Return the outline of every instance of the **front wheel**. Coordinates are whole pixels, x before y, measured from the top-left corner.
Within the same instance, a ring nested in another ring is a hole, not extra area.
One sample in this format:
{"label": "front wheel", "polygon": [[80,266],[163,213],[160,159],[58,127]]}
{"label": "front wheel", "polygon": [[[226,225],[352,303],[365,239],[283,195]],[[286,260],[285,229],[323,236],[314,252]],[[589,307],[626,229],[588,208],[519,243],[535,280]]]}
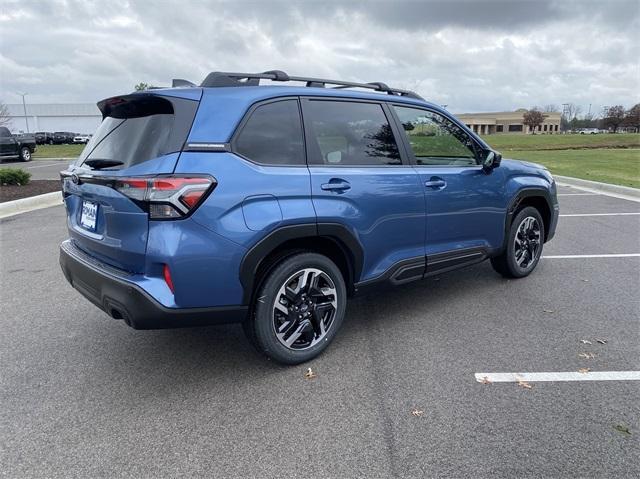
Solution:
{"label": "front wheel", "polygon": [[20,160],[24,162],[28,162],[31,161],[32,157],[30,149],[27,147],[22,147],[20,151]]}
{"label": "front wheel", "polygon": [[300,253],[285,259],[268,275],[257,294],[253,313],[243,327],[250,341],[260,351],[269,357],[281,363],[294,365],[307,361],[316,357],[329,345],[343,322],[346,308],[346,285],[340,270],[329,258],[315,253]]}
{"label": "front wheel", "polygon": [[529,275],[536,267],[542,254],[544,239],[544,223],[538,210],[533,207],[525,207],[516,215],[510,227],[505,250],[501,255],[491,259],[493,269],[505,277],[512,278],[520,278]]}

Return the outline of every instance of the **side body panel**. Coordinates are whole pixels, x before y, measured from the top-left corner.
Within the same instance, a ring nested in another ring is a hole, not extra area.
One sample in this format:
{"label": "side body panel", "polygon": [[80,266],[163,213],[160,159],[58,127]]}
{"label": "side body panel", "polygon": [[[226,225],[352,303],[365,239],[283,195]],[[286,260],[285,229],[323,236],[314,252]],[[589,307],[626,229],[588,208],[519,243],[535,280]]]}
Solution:
{"label": "side body panel", "polygon": [[[424,186],[427,216],[426,223],[426,252],[427,256],[455,250],[470,248],[483,248],[489,251],[499,249],[502,244],[504,236],[504,223],[508,202],[505,196],[504,181],[504,173],[499,167],[487,174],[480,167],[434,167],[416,166]],[[444,186],[426,186],[440,180],[444,181]]]}
{"label": "side body panel", "polygon": [[246,248],[250,247],[273,230],[284,225],[310,223],[315,224],[316,218],[311,198],[309,171],[306,166],[268,166],[255,164],[232,153],[183,152],[178,162],[175,172],[181,174],[194,173],[209,174],[216,178],[218,184],[212,194],[203,202],[192,216],[193,220],[214,232]]}

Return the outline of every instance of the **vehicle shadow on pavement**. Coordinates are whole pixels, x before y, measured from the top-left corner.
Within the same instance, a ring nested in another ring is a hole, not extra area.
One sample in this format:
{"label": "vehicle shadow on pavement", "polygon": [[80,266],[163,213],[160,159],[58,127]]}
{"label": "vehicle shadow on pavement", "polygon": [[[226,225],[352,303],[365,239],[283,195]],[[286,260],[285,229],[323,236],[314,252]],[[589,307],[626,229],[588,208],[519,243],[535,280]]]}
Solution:
{"label": "vehicle shadow on pavement", "polygon": [[[210,380],[219,377],[228,377],[231,370],[237,380],[258,375],[279,374],[292,368],[271,361],[255,350],[247,341],[240,325],[232,324],[196,328],[144,331],[121,330],[116,334],[120,337],[119,346],[110,349],[115,356],[124,357],[129,368],[134,370],[138,369],[154,374],[164,371],[183,382],[188,376],[195,380]],[[485,289],[493,288],[504,280],[484,268],[473,267],[459,274],[453,273],[441,279],[431,279],[352,299],[348,306],[347,317],[333,344],[317,360],[295,367],[301,369],[322,361],[331,361],[333,356],[343,357],[345,353],[340,348],[360,347],[357,342],[373,338],[381,328],[389,327],[402,328],[406,320],[415,325],[416,317],[427,319],[421,312],[432,309],[441,309],[451,296],[455,294],[461,283],[477,283],[477,294],[483,294]],[[110,328],[118,328],[119,324],[109,324]],[[489,278],[480,279],[488,274]]]}

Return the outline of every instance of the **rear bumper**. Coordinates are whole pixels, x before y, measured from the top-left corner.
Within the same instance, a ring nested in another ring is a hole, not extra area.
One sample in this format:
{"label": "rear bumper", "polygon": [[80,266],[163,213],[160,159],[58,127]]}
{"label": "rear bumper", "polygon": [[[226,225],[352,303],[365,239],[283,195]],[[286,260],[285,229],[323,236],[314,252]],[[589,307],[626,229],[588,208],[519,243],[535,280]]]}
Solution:
{"label": "rear bumper", "polygon": [[155,329],[187,327],[239,322],[246,318],[248,306],[232,306],[201,308],[166,308],[154,299],[140,287],[126,279],[126,273],[122,273],[91,258],[67,240],[60,245],[60,265],[66,278],[72,286],[93,303],[112,317],[123,320],[134,329]]}

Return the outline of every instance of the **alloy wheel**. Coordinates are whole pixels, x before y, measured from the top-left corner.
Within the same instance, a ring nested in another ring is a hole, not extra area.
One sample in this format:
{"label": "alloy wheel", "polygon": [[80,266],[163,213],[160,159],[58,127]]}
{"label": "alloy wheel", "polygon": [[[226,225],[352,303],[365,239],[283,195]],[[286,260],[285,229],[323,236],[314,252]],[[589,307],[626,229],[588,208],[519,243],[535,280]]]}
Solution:
{"label": "alloy wheel", "polygon": [[280,288],[275,298],[273,306],[273,326],[276,336],[281,344],[290,349],[297,350],[302,350],[310,348],[325,338],[333,323],[336,315],[338,302],[337,289],[332,279],[322,270],[314,268],[305,268],[291,275]]}
{"label": "alloy wheel", "polygon": [[514,241],[514,252],[515,260],[518,266],[523,269],[527,269],[537,260],[540,253],[541,239],[541,232],[540,225],[537,219],[531,215],[523,219],[517,229]]}

